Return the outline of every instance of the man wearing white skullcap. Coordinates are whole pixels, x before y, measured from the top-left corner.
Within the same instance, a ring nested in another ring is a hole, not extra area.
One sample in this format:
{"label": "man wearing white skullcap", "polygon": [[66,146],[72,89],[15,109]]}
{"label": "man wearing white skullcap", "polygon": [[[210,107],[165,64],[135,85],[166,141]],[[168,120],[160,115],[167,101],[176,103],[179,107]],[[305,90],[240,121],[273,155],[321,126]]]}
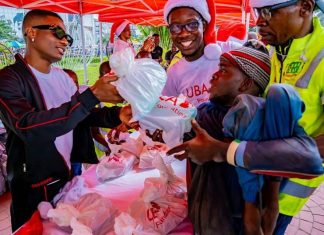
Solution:
{"label": "man wearing white skullcap", "polygon": [[[136,53],[131,42],[130,41],[131,34],[130,27],[130,22],[127,20],[122,20],[116,22],[112,25],[110,34],[109,47],[113,48],[113,53],[115,53],[119,51],[121,51],[127,48],[131,48],[134,54],[135,57]],[[116,35],[119,38],[115,41],[114,39]]]}
{"label": "man wearing white skullcap", "polygon": [[177,48],[181,51],[183,58],[168,70],[168,79],[162,94],[169,96],[178,96],[183,93],[193,105],[198,106],[209,99],[208,90],[210,86],[209,82],[214,72],[218,71],[219,58],[221,54],[230,50],[240,47],[240,44],[232,42],[220,43],[216,43],[215,24],[215,6],[213,0],[168,0],[164,9],[164,17],[165,21],[168,25],[172,41]]}
{"label": "man wearing white skullcap", "polygon": [[[251,0],[250,4],[254,9],[260,34],[264,42],[273,46],[275,52],[272,56],[272,67],[270,85],[274,83],[287,83],[293,85],[300,94],[306,106],[305,112],[299,122],[308,135],[312,136],[316,141],[322,156],[324,156],[324,83],[324,31],[318,18],[313,17],[313,12],[316,7],[324,10],[324,0]],[[277,235],[283,235],[293,216],[297,215],[309,198],[312,193],[324,180],[324,175],[311,180],[302,180],[292,178],[284,182],[279,198],[279,216],[274,234]]]}

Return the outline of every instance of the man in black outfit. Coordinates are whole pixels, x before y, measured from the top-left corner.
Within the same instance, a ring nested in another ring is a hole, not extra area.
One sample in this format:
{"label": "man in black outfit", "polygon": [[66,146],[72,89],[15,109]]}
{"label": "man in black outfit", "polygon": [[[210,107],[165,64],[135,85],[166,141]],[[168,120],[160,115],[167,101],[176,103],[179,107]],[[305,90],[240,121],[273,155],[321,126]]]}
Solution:
{"label": "man in black outfit", "polygon": [[160,37],[159,34],[153,34],[152,36],[154,39],[155,47],[153,51],[152,50],[151,55],[152,59],[153,59],[160,63],[162,62],[162,58],[163,50],[159,45],[160,41]]}
{"label": "man in black outfit", "polygon": [[101,102],[119,103],[123,101],[116,89],[110,82],[117,79],[106,75],[97,80],[95,84],[80,94],[74,83],[63,70],[51,65],[61,60],[68,46],[72,45],[73,39],[66,32],[65,26],[60,16],[53,12],[42,10],[32,10],[25,15],[22,28],[26,46],[26,52],[24,57],[17,54],[15,63],[0,70],[0,117],[8,133],[6,148],[8,156],[7,169],[9,186],[12,197],[11,212],[12,228],[13,232],[26,222],[37,209],[37,205],[42,201],[51,201],[53,198],[71,177],[71,162],[98,163],[90,130],[90,126],[117,127],[125,117],[126,112],[122,109],[117,107],[96,109],[95,106]]}

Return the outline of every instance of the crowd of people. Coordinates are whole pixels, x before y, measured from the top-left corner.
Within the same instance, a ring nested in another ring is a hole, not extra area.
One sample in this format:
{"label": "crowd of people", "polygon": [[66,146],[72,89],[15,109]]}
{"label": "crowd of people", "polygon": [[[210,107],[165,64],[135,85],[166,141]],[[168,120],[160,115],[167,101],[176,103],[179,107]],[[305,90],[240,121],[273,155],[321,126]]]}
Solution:
{"label": "crowd of people", "polygon": [[[187,161],[186,176],[188,196],[188,215],[193,226],[193,234],[266,234],[283,235],[292,219],[298,214],[314,191],[324,180],[322,161],[324,154],[324,46],[324,30],[319,21],[313,14],[315,9],[323,7],[323,0],[249,0],[255,14],[261,40],[256,39],[254,32],[249,35],[255,39],[242,43],[231,41],[217,41],[215,30],[215,9],[213,0],[167,0],[164,10],[164,18],[170,33],[173,48],[165,54],[166,63],[170,66],[167,71],[167,81],[161,95],[178,97],[182,93],[192,105],[197,107],[197,116],[192,122],[192,131],[184,136],[185,142],[169,150],[177,159]],[[119,78],[112,73],[108,60],[100,66],[100,78],[92,85],[81,92],[75,72],[64,70],[51,65],[62,59],[67,46],[72,46],[73,40],[66,32],[62,19],[55,13],[43,10],[31,10],[24,17],[22,28],[27,47],[24,58],[17,53],[15,63],[0,70],[0,117],[7,131],[6,149],[8,157],[7,169],[9,186],[12,197],[11,211],[12,231],[16,230],[30,218],[41,201],[50,201],[73,176],[81,174],[81,163],[98,164],[95,147],[101,145],[102,154],[110,151],[100,128],[131,128],[131,108],[123,106],[102,105],[106,102],[115,104],[124,102],[113,83]],[[124,20],[113,24],[110,41],[114,53],[130,48],[136,58],[151,58],[160,64],[163,60],[159,34],[152,34],[137,53],[131,44],[130,21]],[[172,64],[174,58],[177,62]]]}

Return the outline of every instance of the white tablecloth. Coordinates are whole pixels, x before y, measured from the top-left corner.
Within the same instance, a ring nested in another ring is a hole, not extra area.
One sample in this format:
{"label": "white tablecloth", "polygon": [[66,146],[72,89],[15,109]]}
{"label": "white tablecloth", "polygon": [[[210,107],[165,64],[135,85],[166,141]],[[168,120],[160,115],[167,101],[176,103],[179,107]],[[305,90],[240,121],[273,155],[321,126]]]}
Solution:
{"label": "white tablecloth", "polygon": [[[95,173],[96,169],[96,165],[93,165],[85,171],[82,175],[86,180],[87,184],[91,187],[94,192],[97,192],[103,196],[110,199],[114,205],[122,211],[126,211],[129,205],[139,197],[139,195],[143,188],[144,184],[144,180],[149,177],[159,177],[159,173],[157,169],[151,170],[141,170],[137,168],[134,169],[123,176],[103,183],[98,181]],[[191,224],[187,218],[174,230],[168,234],[177,235],[189,235],[193,234]],[[62,230],[54,224],[47,221],[48,222],[44,222],[44,235],[64,235],[69,234]],[[177,176],[185,179],[186,169],[185,165],[185,161],[175,161],[172,165]]]}

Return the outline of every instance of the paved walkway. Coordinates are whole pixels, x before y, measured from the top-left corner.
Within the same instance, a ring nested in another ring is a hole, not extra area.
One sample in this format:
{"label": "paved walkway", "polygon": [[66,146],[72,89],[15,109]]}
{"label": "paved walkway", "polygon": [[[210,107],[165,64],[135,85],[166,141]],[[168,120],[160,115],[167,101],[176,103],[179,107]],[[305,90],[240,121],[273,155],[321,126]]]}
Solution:
{"label": "paved walkway", "polygon": [[[286,233],[288,235],[305,235],[309,234],[314,235],[324,235],[324,182],[315,192],[307,204],[298,216],[294,218],[292,222],[289,226]],[[10,214],[9,210],[11,198],[9,193],[0,196],[0,235],[11,235]]]}
{"label": "paved walkway", "polygon": [[299,215],[294,218],[288,228],[285,234],[292,235],[304,235],[308,234],[317,235],[324,235],[324,182],[318,189],[317,189]]}

